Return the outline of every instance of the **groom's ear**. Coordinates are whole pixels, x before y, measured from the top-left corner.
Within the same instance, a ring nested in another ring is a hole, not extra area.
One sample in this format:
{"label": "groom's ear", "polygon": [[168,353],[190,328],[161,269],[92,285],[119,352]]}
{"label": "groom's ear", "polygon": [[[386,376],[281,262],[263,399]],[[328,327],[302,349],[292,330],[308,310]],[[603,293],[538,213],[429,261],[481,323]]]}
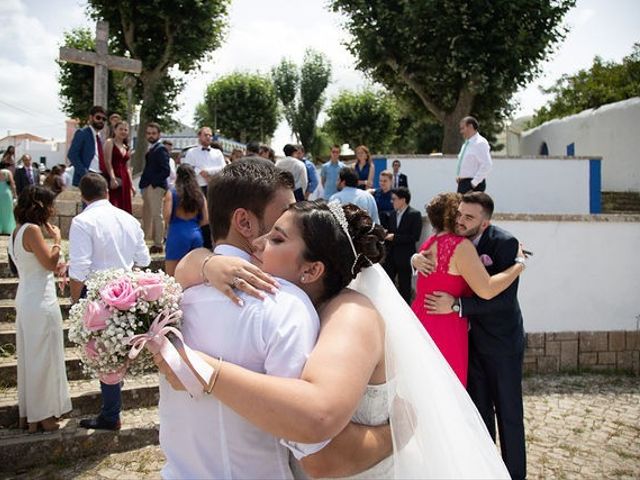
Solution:
{"label": "groom's ear", "polygon": [[318,261],[314,262],[308,262],[305,266],[303,272],[304,281],[301,283],[305,283],[309,284],[317,281],[321,278],[325,271],[325,265],[321,262]]}
{"label": "groom's ear", "polygon": [[231,228],[236,231],[241,235],[246,238],[254,238],[253,232],[251,228],[256,226],[256,221],[252,214],[247,210],[243,208],[239,208],[233,211],[231,222]]}

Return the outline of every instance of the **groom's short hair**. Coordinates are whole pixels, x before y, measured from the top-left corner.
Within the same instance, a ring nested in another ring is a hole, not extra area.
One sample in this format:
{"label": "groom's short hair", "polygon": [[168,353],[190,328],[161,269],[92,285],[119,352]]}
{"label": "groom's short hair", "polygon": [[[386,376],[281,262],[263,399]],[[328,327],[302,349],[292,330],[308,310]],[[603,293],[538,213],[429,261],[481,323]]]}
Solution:
{"label": "groom's short hair", "polygon": [[494,209],[494,203],[491,197],[487,194],[483,192],[470,192],[463,195],[461,199],[462,203],[476,204],[480,205],[487,219],[491,219]]}
{"label": "groom's short hair", "polygon": [[275,166],[272,162],[262,159],[241,159],[226,166],[212,178],[208,186],[208,208],[212,238],[216,241],[227,236],[229,232],[233,212],[239,208],[243,208],[254,213],[261,221],[266,207],[279,189],[294,189],[293,176],[289,173]]}

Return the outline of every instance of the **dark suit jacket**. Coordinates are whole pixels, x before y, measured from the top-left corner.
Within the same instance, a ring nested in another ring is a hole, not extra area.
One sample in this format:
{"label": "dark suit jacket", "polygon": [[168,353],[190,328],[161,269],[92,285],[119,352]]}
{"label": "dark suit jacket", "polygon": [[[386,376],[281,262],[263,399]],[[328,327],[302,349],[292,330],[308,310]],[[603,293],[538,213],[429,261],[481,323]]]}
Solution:
{"label": "dark suit jacket", "polygon": [[416,243],[419,241],[422,229],[422,217],[419,211],[409,206],[402,216],[399,226],[397,226],[397,215],[394,209],[386,217],[386,225],[382,223],[389,233],[394,233],[394,239],[390,242],[386,242],[387,252],[386,261],[392,261],[397,265],[402,265],[406,262],[406,266],[410,268],[410,258],[416,251]]}
{"label": "dark suit jacket", "polygon": [[158,140],[148,151],[145,156],[145,164],[139,184],[140,189],[144,189],[148,186],[158,187],[168,189],[167,179],[170,174],[170,169],[169,154],[166,148]]}
{"label": "dark suit jacket", "polygon": [[[398,182],[397,188],[398,187],[407,187],[408,189],[408,182],[407,177],[405,174],[399,173]],[[393,178],[392,181],[393,183]]]}
{"label": "dark suit jacket", "polygon": [[95,155],[95,140],[93,131],[89,125],[76,131],[72,140],[67,156],[70,162],[74,167],[73,179],[72,182],[73,186],[78,186],[81,179],[87,172]]}
{"label": "dark suit jacket", "polygon": [[[484,300],[476,296],[461,299],[462,314],[470,320],[470,340],[476,349],[483,354],[511,355],[521,352],[524,348],[524,336],[523,321],[517,297],[517,293],[519,280],[517,278],[505,291],[490,300]],[[479,255],[488,255],[494,263],[486,268],[490,276],[498,273],[513,265],[518,251],[518,240],[508,232],[495,226],[491,225],[484,232],[478,244],[477,250]]]}
{"label": "dark suit jacket", "polygon": [[[29,185],[29,182],[27,174],[26,167],[22,166],[24,167],[17,168],[15,172],[15,177],[14,179],[16,187],[16,194],[20,195],[21,191]],[[34,163],[31,167],[34,183],[34,185],[40,185],[40,172],[38,167]]]}

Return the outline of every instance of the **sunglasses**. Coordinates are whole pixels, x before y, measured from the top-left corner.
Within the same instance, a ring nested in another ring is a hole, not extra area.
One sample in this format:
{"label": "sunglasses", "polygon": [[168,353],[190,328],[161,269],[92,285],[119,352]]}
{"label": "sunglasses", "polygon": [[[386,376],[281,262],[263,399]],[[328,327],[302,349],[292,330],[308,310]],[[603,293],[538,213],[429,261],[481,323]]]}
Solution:
{"label": "sunglasses", "polygon": [[95,115],[94,118],[99,121],[103,121],[107,120],[107,117],[103,115]]}

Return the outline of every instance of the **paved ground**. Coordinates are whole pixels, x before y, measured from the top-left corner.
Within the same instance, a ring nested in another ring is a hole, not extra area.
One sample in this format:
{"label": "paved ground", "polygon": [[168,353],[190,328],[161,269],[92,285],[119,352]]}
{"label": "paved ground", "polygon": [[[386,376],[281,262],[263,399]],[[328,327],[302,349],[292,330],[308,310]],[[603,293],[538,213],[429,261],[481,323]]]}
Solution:
{"label": "paved ground", "polygon": [[[618,375],[585,374],[581,375],[532,376],[525,380],[525,407],[529,479],[563,479],[640,478],[640,378]],[[146,447],[135,451],[102,457],[83,459],[72,465],[53,465],[21,474],[17,478],[111,479],[124,480],[159,478],[159,471],[164,461],[159,447]]]}

